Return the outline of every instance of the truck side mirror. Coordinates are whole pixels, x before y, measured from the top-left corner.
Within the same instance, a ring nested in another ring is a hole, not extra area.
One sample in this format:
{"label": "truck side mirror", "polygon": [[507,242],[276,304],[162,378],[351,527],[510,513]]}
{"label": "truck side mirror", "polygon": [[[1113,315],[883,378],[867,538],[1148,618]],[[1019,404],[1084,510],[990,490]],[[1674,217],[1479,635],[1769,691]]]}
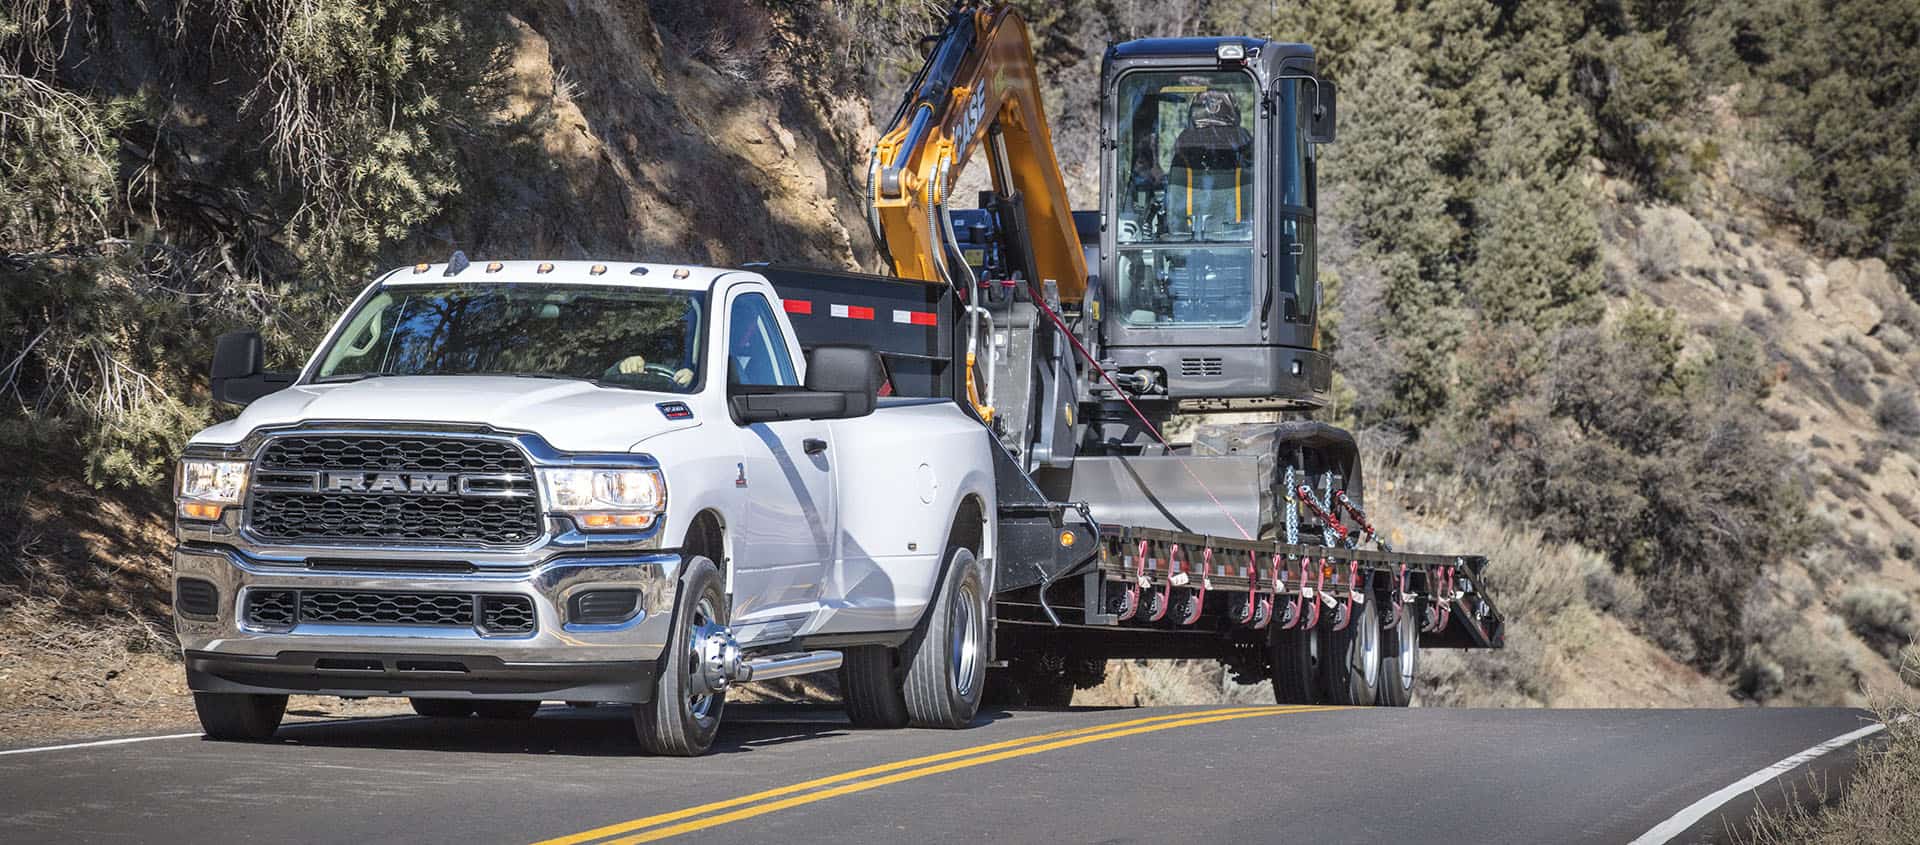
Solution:
{"label": "truck side mirror", "polygon": [[861,417],[872,413],[877,405],[878,393],[886,378],[879,356],[870,347],[855,345],[822,344],[809,352],[806,385],[808,391],[841,394],[844,405],[841,418]]}
{"label": "truck side mirror", "polygon": [[1328,80],[1315,78],[1314,83],[1314,99],[1307,131],[1309,143],[1317,144],[1332,143],[1335,139],[1337,92],[1335,84]]}
{"label": "truck side mirror", "polygon": [[257,330],[222,334],[217,338],[210,374],[210,386],[214,398],[223,403],[244,405],[287,386],[293,381],[295,373],[268,373],[263,369],[264,353],[262,341]]}
{"label": "truck side mirror", "polygon": [[797,419],[841,419],[861,417],[871,414],[877,405],[878,392],[885,379],[884,369],[877,354],[869,346],[824,344],[809,351],[806,383],[802,387],[729,384],[729,404],[732,415],[739,424],[747,424]]}

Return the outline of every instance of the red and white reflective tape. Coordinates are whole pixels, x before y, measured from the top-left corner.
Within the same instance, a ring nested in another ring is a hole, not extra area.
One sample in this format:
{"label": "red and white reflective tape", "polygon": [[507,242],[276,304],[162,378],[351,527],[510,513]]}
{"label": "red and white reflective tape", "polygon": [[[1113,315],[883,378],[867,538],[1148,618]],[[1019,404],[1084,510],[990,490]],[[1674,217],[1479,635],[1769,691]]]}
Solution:
{"label": "red and white reflective tape", "polygon": [[813,306],[812,302],[808,300],[786,299],[782,301],[784,310],[789,314],[810,315],[813,313]]}
{"label": "red and white reflective tape", "polygon": [[924,326],[932,326],[937,324],[937,315],[932,312],[925,312],[902,310],[893,310],[892,317],[894,323]]}
{"label": "red and white reflective tape", "polygon": [[[879,319],[874,307],[839,303],[827,303],[827,316],[838,318],[871,321]],[[923,326],[936,326],[938,321],[937,313],[931,312],[896,309],[890,312],[891,321],[897,324]],[[801,299],[783,299],[782,303],[785,311],[790,314],[810,316],[815,315],[815,301]]]}
{"label": "red and white reflective tape", "polygon": [[875,311],[872,307],[834,303],[829,305],[829,313],[832,317],[862,320],[875,320]]}

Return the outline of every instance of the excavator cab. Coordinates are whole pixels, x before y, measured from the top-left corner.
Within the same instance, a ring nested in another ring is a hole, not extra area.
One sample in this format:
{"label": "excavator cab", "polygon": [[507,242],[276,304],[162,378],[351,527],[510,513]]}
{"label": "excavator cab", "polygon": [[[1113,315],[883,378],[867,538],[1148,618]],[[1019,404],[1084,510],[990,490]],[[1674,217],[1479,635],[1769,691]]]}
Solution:
{"label": "excavator cab", "polygon": [[1102,79],[1103,123],[1102,211],[1097,274],[1102,286],[1102,351],[1134,400],[1163,401],[1173,410],[1305,409],[1322,406],[1330,386],[1330,360],[1320,347],[1317,329],[1321,297],[1315,266],[1315,147],[1332,139],[1333,87],[1316,76],[1311,46],[1236,37],[1137,40],[1116,45],[1106,53]]}

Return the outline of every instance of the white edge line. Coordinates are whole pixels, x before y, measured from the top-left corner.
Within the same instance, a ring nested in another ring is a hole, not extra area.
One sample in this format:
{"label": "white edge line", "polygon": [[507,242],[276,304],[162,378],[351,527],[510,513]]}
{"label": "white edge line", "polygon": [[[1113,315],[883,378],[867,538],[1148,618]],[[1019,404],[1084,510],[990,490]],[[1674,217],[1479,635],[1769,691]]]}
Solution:
{"label": "white edge line", "polygon": [[1695,824],[1729,801],[1820,757],[1884,730],[1887,726],[1881,722],[1837,736],[1767,766],[1693,803],[1632,841],[1629,845],[1663,845],[1688,830]]}
{"label": "white edge line", "polygon": [[[0,750],[0,756],[69,750],[199,737],[204,736],[201,731],[153,736],[119,738],[49,746]],[[401,719],[414,719],[420,717],[409,715],[320,720],[293,722],[282,725],[282,729],[347,724],[360,724]]]}

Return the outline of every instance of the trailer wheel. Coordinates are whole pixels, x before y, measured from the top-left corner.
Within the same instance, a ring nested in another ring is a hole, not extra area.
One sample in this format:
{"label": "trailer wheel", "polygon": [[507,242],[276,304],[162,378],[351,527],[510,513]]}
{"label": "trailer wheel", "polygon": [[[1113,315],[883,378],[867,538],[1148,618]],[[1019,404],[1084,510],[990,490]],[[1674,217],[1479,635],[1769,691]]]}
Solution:
{"label": "trailer wheel", "polygon": [[409,701],[413,710],[420,716],[434,718],[464,718],[473,714],[475,705],[471,700],[426,698],[410,698]]}
{"label": "trailer wheel", "polygon": [[1312,630],[1274,630],[1269,643],[1269,657],[1271,668],[1271,680],[1275,701],[1280,704],[1316,704],[1322,701],[1319,665],[1322,645],[1320,632]]}
{"label": "trailer wheel", "polygon": [[1381,677],[1378,702],[1381,706],[1406,707],[1410,705],[1416,680],[1419,653],[1418,606],[1409,602],[1402,610],[1398,624],[1382,628],[1382,634],[1385,641],[1380,671]]}
{"label": "trailer wheel", "polygon": [[907,668],[903,693],[912,724],[923,727],[960,728],[970,724],[977,712],[985,682],[987,655],[987,606],[983,578],[973,552],[961,546],[951,551],[946,574],[924,630],[902,655]]}
{"label": "trailer wheel", "polygon": [[287,695],[209,693],[196,691],[193,695],[196,713],[206,735],[216,740],[259,741],[270,739],[275,733],[282,720],[288,700]]}
{"label": "trailer wheel", "polygon": [[1345,631],[1326,633],[1327,658],[1321,664],[1326,701],[1331,704],[1369,706],[1377,701],[1381,680],[1382,629],[1377,609],[1378,601],[1367,601],[1354,609],[1356,617]]}
{"label": "trailer wheel", "polygon": [[839,677],[845,711],[853,727],[871,729],[894,729],[907,726],[909,719],[906,702],[899,680],[894,649],[877,645],[845,648]]}
{"label": "trailer wheel", "polygon": [[711,747],[718,730],[726,691],[706,692],[695,676],[699,669],[697,656],[702,628],[727,624],[726,604],[719,571],[707,557],[697,555],[690,560],[679,591],[666,650],[652,703],[633,705],[633,721],[643,749],[655,755],[693,757],[704,753]]}

